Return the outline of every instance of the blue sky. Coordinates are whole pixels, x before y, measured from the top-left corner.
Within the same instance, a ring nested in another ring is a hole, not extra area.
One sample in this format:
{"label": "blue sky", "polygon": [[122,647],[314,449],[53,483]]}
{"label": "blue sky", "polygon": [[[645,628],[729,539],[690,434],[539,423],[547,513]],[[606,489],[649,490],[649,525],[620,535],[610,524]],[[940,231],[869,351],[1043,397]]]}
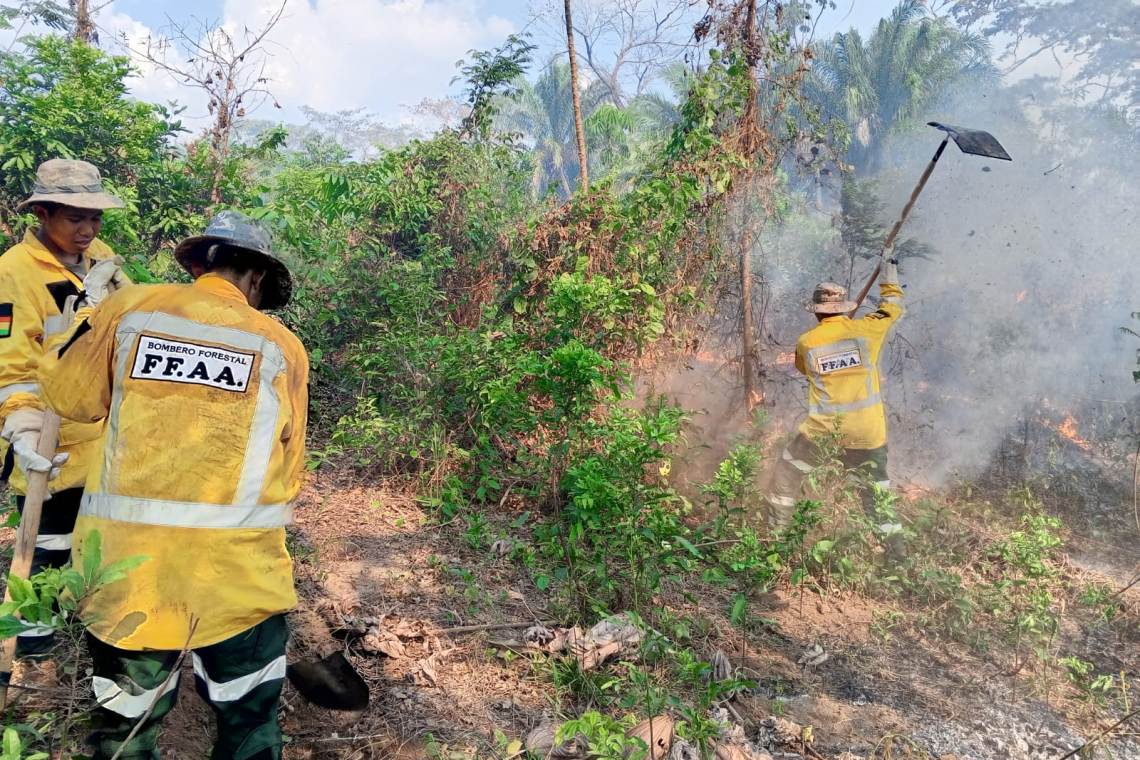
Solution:
{"label": "blue sky", "polygon": [[[267,69],[273,93],[283,108],[264,107],[251,117],[300,122],[299,106],[306,105],[325,111],[362,107],[393,124],[408,118],[408,107],[425,98],[442,98],[457,92],[450,83],[456,62],[471,50],[496,48],[508,34],[522,30],[532,20],[531,6],[542,5],[544,0],[288,0],[285,16],[272,35],[275,43]],[[282,0],[116,0],[99,15],[104,48],[117,47],[116,38],[124,34],[138,46],[148,33],[159,32],[167,23],[167,16],[182,22],[194,18],[227,24],[232,29],[258,26]],[[158,102],[176,100],[186,106],[189,125],[202,123],[207,115],[205,105],[197,95],[166,75],[144,67],[131,89],[137,97]],[[866,29],[895,5],[894,0],[837,0],[838,9],[825,13],[817,33],[824,35],[854,26]],[[534,40],[552,52],[556,42],[536,23]]]}

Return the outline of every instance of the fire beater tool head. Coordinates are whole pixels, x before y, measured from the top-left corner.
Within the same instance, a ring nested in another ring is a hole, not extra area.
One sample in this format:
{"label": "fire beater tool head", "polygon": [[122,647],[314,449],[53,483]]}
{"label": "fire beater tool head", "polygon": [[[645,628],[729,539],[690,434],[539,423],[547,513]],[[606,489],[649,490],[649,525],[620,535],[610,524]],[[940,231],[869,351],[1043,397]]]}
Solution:
{"label": "fire beater tool head", "polygon": [[948,133],[963,153],[1002,160],[1011,161],[1011,157],[993,135],[984,131],[949,125],[931,121],[928,125]]}

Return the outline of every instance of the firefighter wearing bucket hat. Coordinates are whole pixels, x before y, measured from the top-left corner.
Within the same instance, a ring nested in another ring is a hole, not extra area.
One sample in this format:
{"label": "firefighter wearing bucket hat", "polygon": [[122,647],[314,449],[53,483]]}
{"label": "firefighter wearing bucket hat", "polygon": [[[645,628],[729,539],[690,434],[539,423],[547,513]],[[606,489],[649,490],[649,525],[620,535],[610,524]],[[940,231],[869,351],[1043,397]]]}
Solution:
{"label": "firefighter wearing bucket hat", "polygon": [[805,308],[815,314],[820,324],[801,336],[797,344],[795,365],[809,380],[807,417],[794,440],[782,451],[767,498],[770,524],[777,529],[790,524],[807,475],[812,471],[820,453],[813,440],[840,431],[841,461],[849,469],[861,469],[871,480],[861,490],[864,507],[876,522],[893,559],[903,558],[901,527],[893,515],[875,515],[874,486],[888,487],[886,416],[881,397],[879,359],[890,331],[903,314],[903,292],[898,283],[897,262],[890,258],[890,250],[883,253],[880,287],[881,304],[877,310],[857,320],[850,317],[857,305],[847,299],[847,289],[833,283],[819,283]]}
{"label": "firefighter wearing bucket hat", "polygon": [[[68,327],[62,315],[67,299],[83,296],[85,305],[93,306],[113,289],[128,282],[119,268],[121,261],[98,237],[104,210],[124,207],[123,202],[105,191],[97,167],[82,161],[51,159],[39,166],[33,194],[16,208],[33,210],[40,224],[29,229],[21,242],[0,256],[0,410],[5,468],[21,511],[29,471],[49,471],[54,498],[45,506],[33,557],[31,573],[65,564],[70,555],[72,533],[89,464],[95,457],[100,425],[64,421],[60,431],[58,453],[52,462],[34,452],[43,422],[43,405],[38,395],[35,374],[36,363],[53,340],[48,336],[62,334]],[[17,638],[16,657],[28,660],[47,659],[55,641],[49,626],[28,626]]]}
{"label": "firefighter wearing bucket hat", "polygon": [[43,359],[38,378],[45,403],[64,418],[102,424],[101,464],[91,470],[76,526],[73,561],[81,565],[90,533],[99,531],[103,564],[143,555],[150,559],[121,580],[94,591],[87,607],[95,693],[102,707],[96,757],[114,756],[153,702],[155,708],[122,754],[124,758],[157,757],[156,742],[161,722],[175,703],[178,675],[163,685],[188,637],[199,693],[215,710],[219,727],[214,759],[280,758],[282,739],[276,709],[286,671],[287,611],[297,603],[285,532],[300,485],[306,432],[308,359],[301,343],[285,326],[258,310],[284,308],[292,294],[290,272],[275,254],[268,234],[249,218],[235,211],[217,214],[204,234],[182,241],[174,257],[196,278],[192,285],[135,286],[113,294],[74,328],[66,343]]}

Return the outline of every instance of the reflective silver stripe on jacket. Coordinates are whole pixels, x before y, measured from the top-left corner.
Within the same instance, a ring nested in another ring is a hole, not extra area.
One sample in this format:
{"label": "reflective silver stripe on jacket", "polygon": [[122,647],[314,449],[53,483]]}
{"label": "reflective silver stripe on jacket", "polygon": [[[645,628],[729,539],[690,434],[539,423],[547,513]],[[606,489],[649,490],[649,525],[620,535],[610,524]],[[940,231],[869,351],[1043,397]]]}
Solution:
{"label": "reflective silver stripe on jacket", "polygon": [[873,394],[867,398],[859,401],[843,404],[830,404],[812,405],[808,407],[811,414],[844,414],[858,411],[878,405],[881,399],[880,394]]}
{"label": "reflective silver stripe on jacket", "polygon": [[284,679],[286,675],[286,656],[282,655],[259,670],[226,682],[217,682],[210,678],[201,659],[197,653],[192,653],[194,674],[205,684],[211,703],[233,702],[243,698],[260,685],[271,681]]}
{"label": "reflective silver stripe on jacket", "polygon": [[27,393],[39,395],[39,387],[37,383],[12,383],[0,389],[0,402],[2,402],[15,393]]}
{"label": "reflective silver stripe on jacket", "polygon": [[292,523],[292,504],[262,505],[226,505],[146,499],[97,493],[83,495],[79,515],[117,521],[171,527],[218,529],[257,529],[280,528]]}
{"label": "reflective silver stripe on jacket", "polygon": [[102,472],[110,472],[117,445],[124,379],[128,374],[128,365],[139,336],[145,330],[184,340],[206,342],[259,353],[261,357],[254,413],[244,456],[242,470],[235,489],[233,501],[234,506],[255,504],[260,498],[276,438],[276,427],[280,401],[272,382],[286,369],[285,354],[279,346],[263,336],[234,328],[199,323],[188,319],[158,312],[132,312],[122,318],[116,331],[117,347],[115,361],[115,371]]}
{"label": "reflective silver stripe on jacket", "polygon": [[272,381],[286,369],[283,357],[277,348],[278,356],[271,358],[263,350],[257,399],[241,473],[234,496],[233,504],[255,503],[260,499],[268,469],[273,447],[276,442],[276,427],[280,401]]}
{"label": "reflective silver stripe on jacket", "polygon": [[[881,394],[874,392],[873,379],[876,371],[875,358],[871,354],[867,340],[862,337],[855,337],[807,349],[805,358],[811,373],[811,381],[819,393],[819,405],[809,405],[809,413],[820,415],[847,413],[855,412],[878,405],[881,401]],[[862,369],[866,374],[866,398],[857,401],[845,403],[836,403],[830,396],[822,377],[817,374],[817,357],[858,349],[863,363]]]}

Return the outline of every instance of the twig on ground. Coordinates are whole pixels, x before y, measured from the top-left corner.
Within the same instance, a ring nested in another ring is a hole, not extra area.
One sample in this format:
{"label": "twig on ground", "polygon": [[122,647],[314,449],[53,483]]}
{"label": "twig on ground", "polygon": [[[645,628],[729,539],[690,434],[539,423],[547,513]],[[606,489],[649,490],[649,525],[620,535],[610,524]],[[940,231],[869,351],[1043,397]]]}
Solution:
{"label": "twig on ground", "polygon": [[9,689],[48,694],[66,698],[67,699],[75,699],[66,695],[71,695],[71,690],[60,687],[44,687],[19,684],[12,683],[8,685]]}
{"label": "twig on ground", "polygon": [[1138,532],[1140,532],[1140,490],[1138,490],[1138,480],[1140,480],[1140,441],[1138,441],[1136,453],[1134,457],[1133,488],[1133,499],[1134,519]]}
{"label": "twig on ground", "polygon": [[803,740],[800,741],[803,749],[803,753],[815,760],[827,760]]}
{"label": "twig on ground", "polygon": [[1139,714],[1140,710],[1135,710],[1124,717],[1092,739],[1084,743],[1057,760],[1067,760],[1078,755],[1084,750],[1099,742],[1122,724]]}
{"label": "twig on ground", "polygon": [[532,621],[528,622],[500,623],[474,625],[470,625],[434,630],[435,635],[446,634],[453,634],[491,630],[500,629],[513,629],[526,628],[536,625],[543,625],[548,626],[557,625],[554,623],[541,623],[537,621]]}
{"label": "twig on ground", "polygon": [[353,736],[312,738],[305,740],[311,743],[325,743],[342,742],[363,741],[377,739],[391,739],[393,734],[378,734]]}
{"label": "twig on ground", "polygon": [[1137,575],[1126,585],[1112,594],[1109,598],[1110,600],[1122,595],[1133,587],[1138,583],[1140,583],[1140,575]]}
{"label": "twig on ground", "polygon": [[174,664],[167,676],[159,687],[152,702],[110,760],[118,760],[125,749],[138,733],[149,718],[156,706],[158,701],[165,695],[165,690],[171,679],[179,675],[184,658],[190,650],[190,644],[200,618],[191,615],[187,639]]}
{"label": "twig on ground", "polygon": [[725,700],[721,700],[718,704],[726,709],[741,726],[746,726],[746,722],[735,708],[731,704],[727,699]]}

